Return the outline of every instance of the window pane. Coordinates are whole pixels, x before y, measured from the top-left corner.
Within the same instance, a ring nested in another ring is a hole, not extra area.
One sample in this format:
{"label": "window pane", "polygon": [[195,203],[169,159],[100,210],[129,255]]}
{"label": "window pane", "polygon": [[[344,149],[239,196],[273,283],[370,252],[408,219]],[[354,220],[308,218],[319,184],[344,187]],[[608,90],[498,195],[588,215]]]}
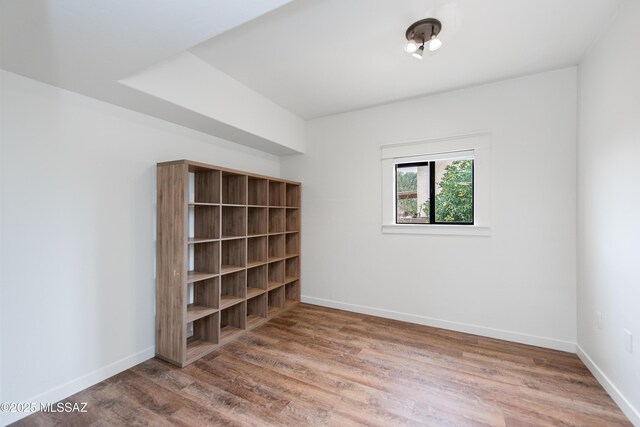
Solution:
{"label": "window pane", "polygon": [[429,163],[420,163],[422,164],[401,165],[397,165],[396,172],[396,214],[396,222],[400,224],[423,223],[429,223],[429,206],[430,182]]}
{"label": "window pane", "polygon": [[435,180],[436,184],[435,209],[435,222],[467,223],[473,223],[473,160],[445,160],[435,162]]}

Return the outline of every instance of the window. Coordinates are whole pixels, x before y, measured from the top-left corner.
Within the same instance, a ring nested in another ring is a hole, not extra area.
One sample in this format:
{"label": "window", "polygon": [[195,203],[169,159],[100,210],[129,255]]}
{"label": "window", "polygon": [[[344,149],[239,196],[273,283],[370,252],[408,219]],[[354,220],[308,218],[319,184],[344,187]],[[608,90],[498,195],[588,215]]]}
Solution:
{"label": "window", "polygon": [[474,224],[473,199],[473,158],[458,158],[452,159],[412,163],[396,163],[396,224]]}
{"label": "window", "polygon": [[382,181],[382,233],[417,234],[490,235],[490,163],[491,159],[490,146],[490,138],[487,132],[417,142],[381,146]]}

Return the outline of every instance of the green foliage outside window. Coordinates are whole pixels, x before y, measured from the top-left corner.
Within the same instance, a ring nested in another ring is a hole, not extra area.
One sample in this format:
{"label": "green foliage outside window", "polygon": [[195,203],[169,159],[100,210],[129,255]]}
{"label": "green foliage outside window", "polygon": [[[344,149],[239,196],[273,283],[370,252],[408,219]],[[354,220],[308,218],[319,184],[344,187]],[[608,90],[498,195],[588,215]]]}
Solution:
{"label": "green foliage outside window", "polygon": [[[435,205],[436,222],[452,222],[469,223],[473,222],[473,160],[456,160],[447,165],[438,186]],[[417,172],[404,172],[398,171],[397,178],[397,193],[410,192],[415,192],[417,188]],[[417,200],[414,198],[398,199],[398,213],[404,217],[416,217],[418,211]],[[430,201],[428,200],[419,207],[424,213],[426,218],[430,218]]]}

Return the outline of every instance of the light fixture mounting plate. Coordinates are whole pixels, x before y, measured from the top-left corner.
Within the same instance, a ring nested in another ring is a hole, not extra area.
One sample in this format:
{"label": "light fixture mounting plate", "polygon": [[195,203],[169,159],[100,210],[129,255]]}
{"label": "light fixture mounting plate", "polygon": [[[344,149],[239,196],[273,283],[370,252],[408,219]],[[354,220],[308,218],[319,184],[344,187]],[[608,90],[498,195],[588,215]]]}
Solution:
{"label": "light fixture mounting plate", "polygon": [[418,21],[409,26],[406,32],[406,37],[408,41],[413,41],[417,44],[422,44],[428,42],[432,35],[437,36],[441,30],[442,26],[441,22],[434,18],[426,18]]}

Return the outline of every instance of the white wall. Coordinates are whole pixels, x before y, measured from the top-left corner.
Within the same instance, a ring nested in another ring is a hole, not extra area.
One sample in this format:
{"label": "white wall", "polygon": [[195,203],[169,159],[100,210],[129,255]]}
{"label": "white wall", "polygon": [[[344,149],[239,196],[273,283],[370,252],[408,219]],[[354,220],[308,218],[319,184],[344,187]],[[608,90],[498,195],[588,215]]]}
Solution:
{"label": "white wall", "polygon": [[[575,347],[576,320],[575,307],[576,69],[560,70],[309,121],[306,155],[283,158],[281,166],[283,176],[303,182],[303,301],[376,314],[573,351]],[[381,145],[447,136],[484,130],[492,132],[491,236],[381,235]]]}
{"label": "white wall", "polygon": [[[152,356],[154,341],[154,312],[155,162],[186,158],[275,176],[279,175],[279,161],[276,157],[15,75],[3,71],[1,75],[2,191],[2,302],[1,311],[2,363],[0,372],[3,401],[22,402],[30,400],[55,401]],[[7,422],[16,418],[14,413],[1,421]]]}
{"label": "white wall", "polygon": [[[640,156],[640,28],[637,24],[640,19],[640,1],[626,1],[609,30],[579,66],[579,133],[578,156],[578,335],[579,353],[634,423],[640,426],[640,271],[637,266],[640,256],[640,169],[637,164]],[[625,328],[634,334],[633,353],[625,352],[623,344]],[[601,330],[597,328],[596,311],[602,314]]]}

